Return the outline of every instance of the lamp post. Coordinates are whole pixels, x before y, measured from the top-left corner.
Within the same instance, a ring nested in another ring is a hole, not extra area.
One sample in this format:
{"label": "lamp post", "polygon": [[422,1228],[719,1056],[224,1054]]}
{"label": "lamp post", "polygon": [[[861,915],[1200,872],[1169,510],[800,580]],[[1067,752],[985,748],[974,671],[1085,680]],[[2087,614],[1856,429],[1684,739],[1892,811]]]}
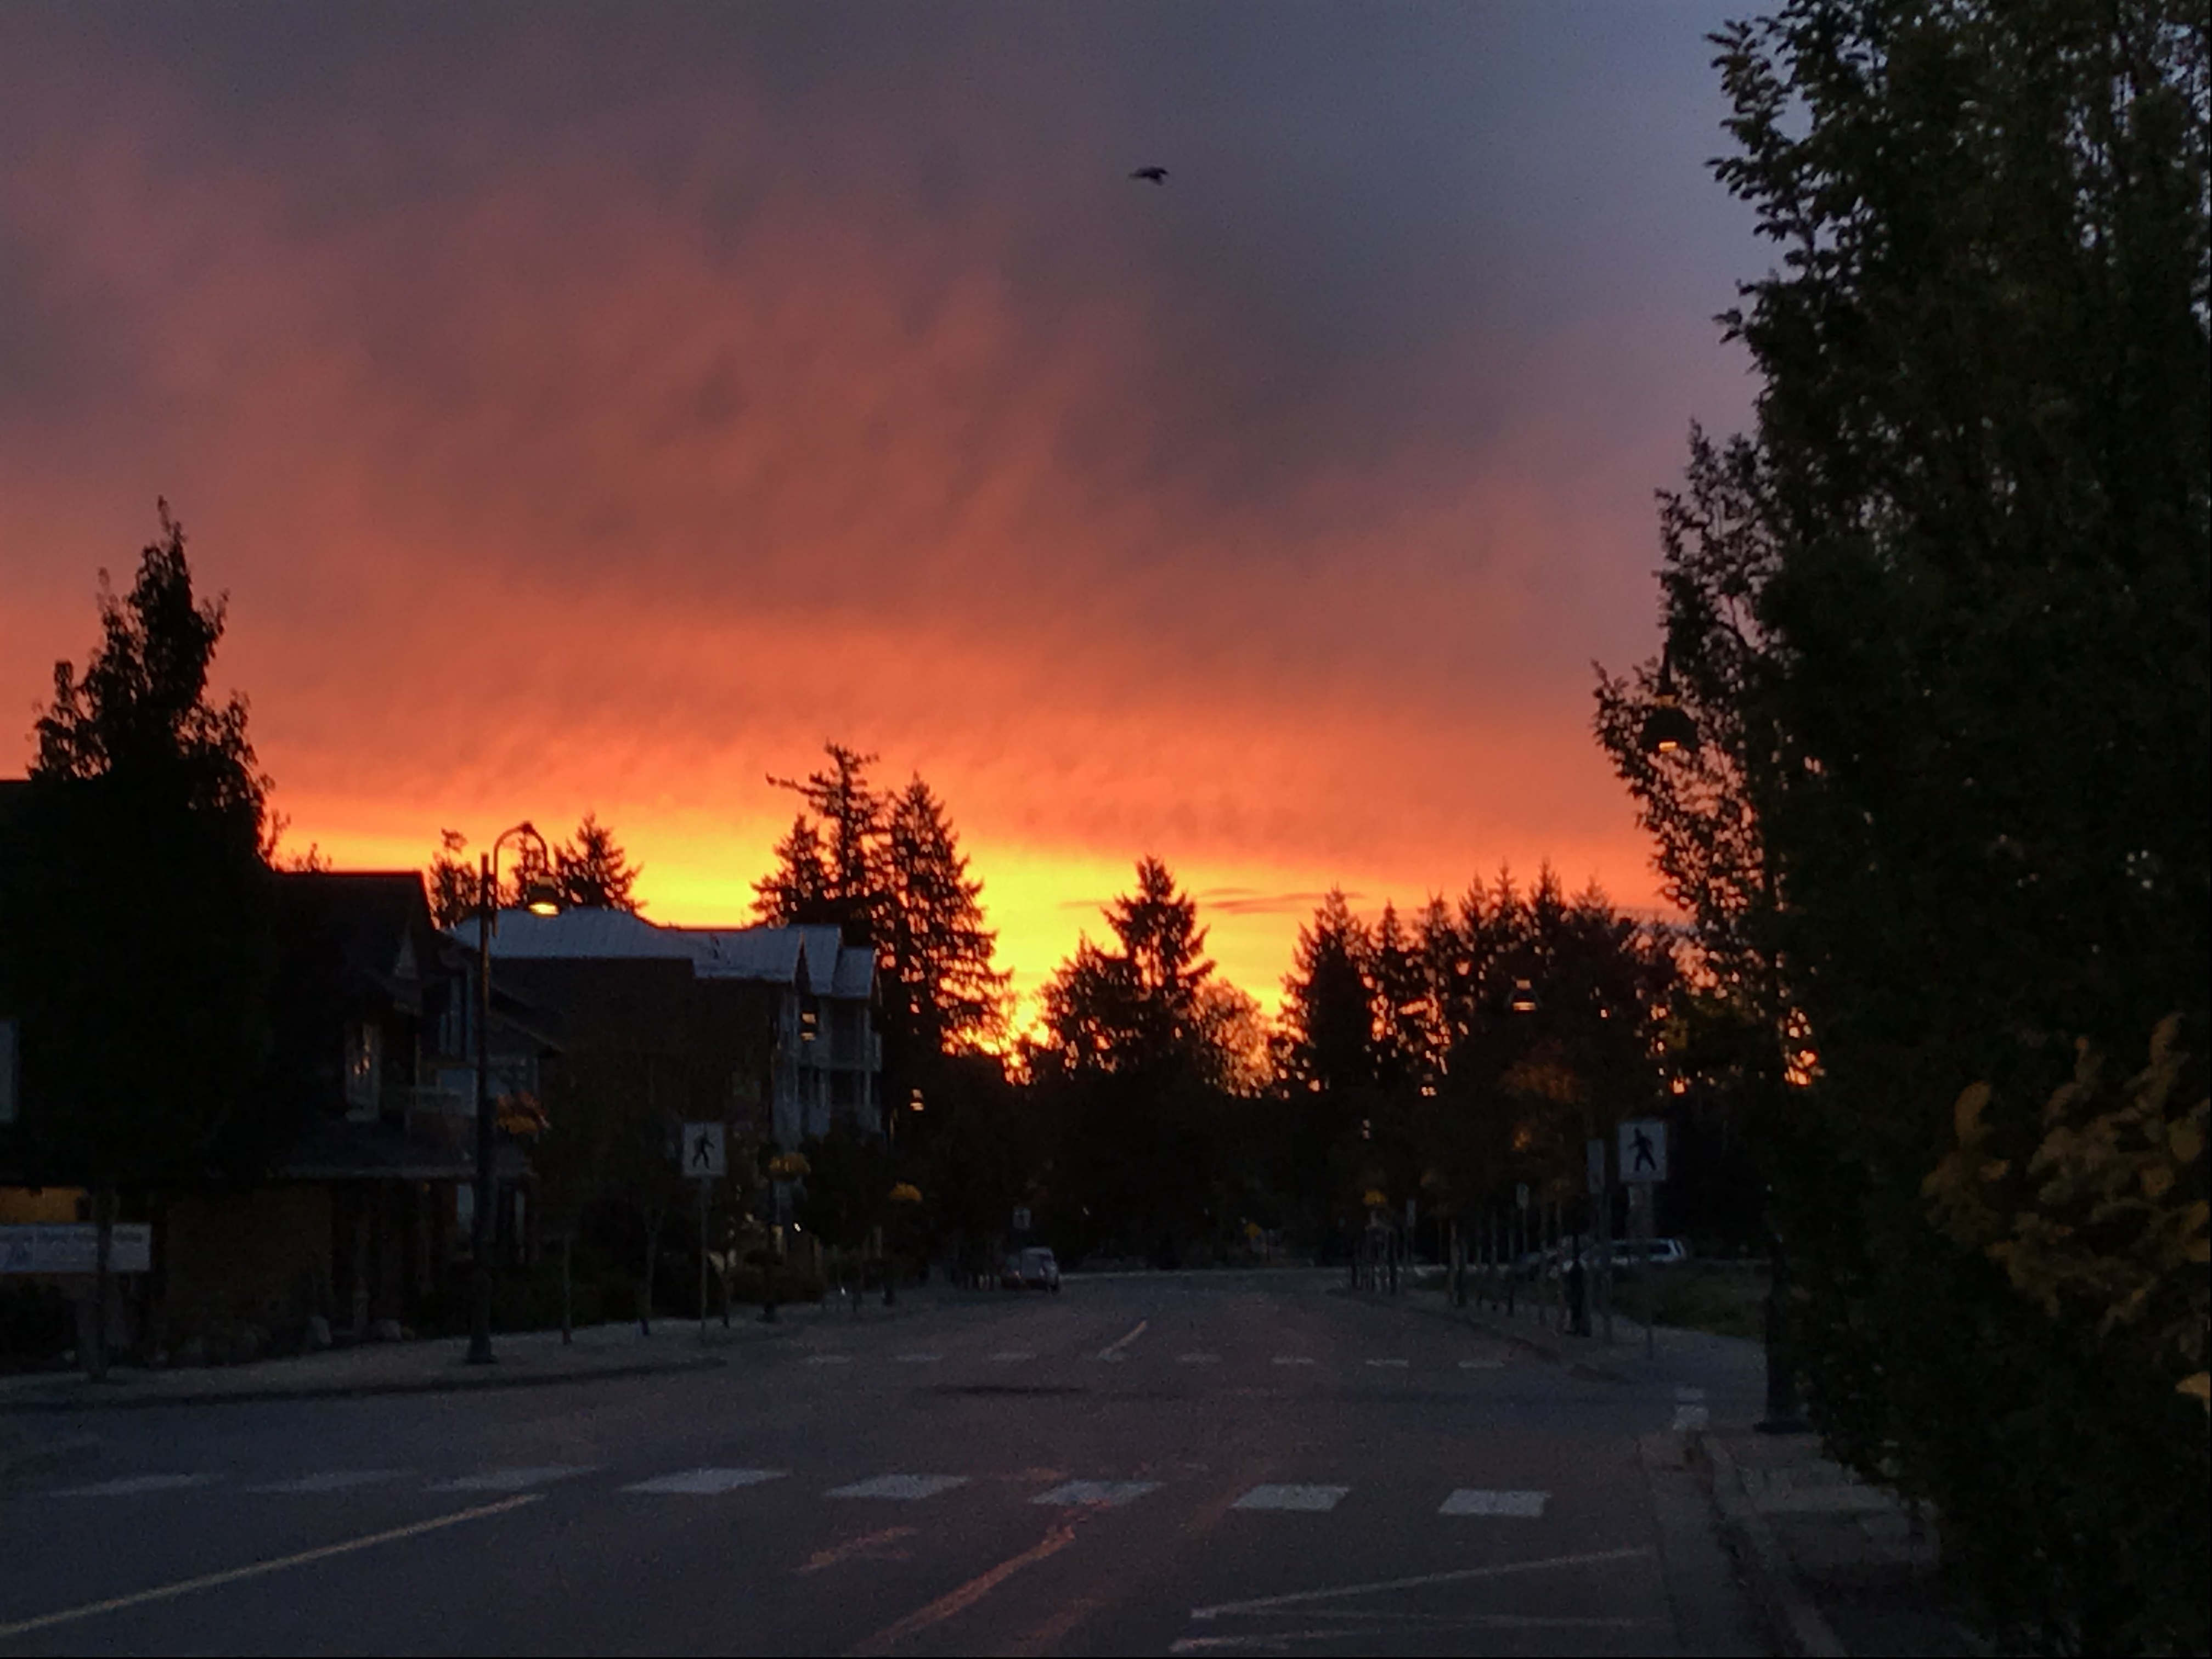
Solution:
{"label": "lamp post", "polygon": [[542,835],[527,821],[501,833],[481,857],[477,911],[478,964],[475,1083],[477,1139],[472,1224],[472,1303],[468,1364],[494,1364],[490,1336],[493,1285],[491,1263],[496,1194],[496,1143],[489,1085],[489,1030],[491,1015],[491,945],[499,912],[497,877],[500,848],[512,837],[534,844],[538,860],[526,868],[522,896],[525,908],[541,916],[556,914],[561,907],[558,892],[544,872],[550,863],[550,850]]}
{"label": "lamp post", "polygon": [[811,1165],[802,1153],[779,1153],[769,1159],[767,1170],[771,1179],[771,1219],[763,1267],[763,1322],[779,1323],[777,1297],[777,1271],[781,1257],[781,1211],[783,1185],[811,1172]]}
{"label": "lamp post", "polygon": [[[895,1218],[902,1213],[910,1213],[921,1202],[922,1195],[917,1186],[903,1182],[894,1184],[887,1196]],[[883,1268],[884,1279],[883,1301],[886,1307],[896,1305],[895,1284],[895,1263],[891,1233],[884,1233]]]}

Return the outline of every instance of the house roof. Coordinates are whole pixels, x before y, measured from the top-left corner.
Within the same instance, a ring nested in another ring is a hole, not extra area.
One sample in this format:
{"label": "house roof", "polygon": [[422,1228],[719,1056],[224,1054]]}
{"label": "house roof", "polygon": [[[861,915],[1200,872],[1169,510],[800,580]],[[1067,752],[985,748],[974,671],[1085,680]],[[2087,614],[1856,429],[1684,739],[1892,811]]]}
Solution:
{"label": "house roof", "polygon": [[[875,964],[872,948],[845,945],[836,926],[697,928],[659,926],[627,911],[579,908],[546,918],[521,909],[501,910],[491,939],[492,956],[500,960],[603,960],[688,957],[698,978],[743,980],[781,984],[801,982],[817,997],[866,1000],[874,988]],[[455,939],[471,951],[477,946],[476,923],[472,918],[449,930]]]}
{"label": "house roof", "polygon": [[382,980],[419,975],[422,970],[417,951],[418,936],[429,935],[428,902],[420,875],[414,872],[352,872],[290,871],[278,872],[275,891],[280,915],[313,926],[337,942],[349,965]]}

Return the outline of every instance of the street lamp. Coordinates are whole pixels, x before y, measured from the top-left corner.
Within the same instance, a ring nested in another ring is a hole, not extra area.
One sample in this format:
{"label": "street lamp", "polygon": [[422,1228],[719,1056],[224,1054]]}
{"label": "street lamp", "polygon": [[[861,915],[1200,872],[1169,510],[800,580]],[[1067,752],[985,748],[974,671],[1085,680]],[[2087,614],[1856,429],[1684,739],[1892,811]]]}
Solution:
{"label": "street lamp", "polygon": [[770,1179],[771,1218],[763,1265],[763,1322],[776,1323],[778,1319],[776,1272],[781,1255],[781,1225],[782,1191],[785,1184],[811,1173],[811,1165],[801,1152],[780,1153],[769,1158],[767,1168]]}
{"label": "street lamp", "polygon": [[499,913],[497,875],[499,850],[512,837],[534,845],[537,857],[526,862],[520,896],[525,908],[538,915],[553,915],[561,909],[561,896],[548,874],[551,855],[543,836],[527,821],[501,833],[481,857],[477,911],[479,963],[476,1054],[477,1161],[472,1222],[472,1305],[468,1364],[494,1364],[490,1332],[493,1289],[491,1260],[495,1231],[496,1142],[489,1088],[489,1030],[491,1015],[491,943]]}
{"label": "street lamp", "polygon": [[1647,754],[1664,756],[1680,752],[1694,752],[1700,744],[1695,720],[1682,706],[1673,684],[1671,646],[1662,656],[1660,678],[1650,711],[1645,715],[1640,732],[1640,746]]}

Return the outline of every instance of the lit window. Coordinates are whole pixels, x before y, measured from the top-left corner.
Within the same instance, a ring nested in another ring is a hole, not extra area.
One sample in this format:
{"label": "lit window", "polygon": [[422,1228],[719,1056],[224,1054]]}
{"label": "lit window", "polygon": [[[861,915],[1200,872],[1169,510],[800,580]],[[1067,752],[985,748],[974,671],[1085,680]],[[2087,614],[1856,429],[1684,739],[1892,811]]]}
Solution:
{"label": "lit window", "polygon": [[382,1028],[368,1021],[351,1025],[347,1035],[344,1061],[344,1097],[349,1109],[356,1115],[374,1115],[378,1106],[380,1090]]}

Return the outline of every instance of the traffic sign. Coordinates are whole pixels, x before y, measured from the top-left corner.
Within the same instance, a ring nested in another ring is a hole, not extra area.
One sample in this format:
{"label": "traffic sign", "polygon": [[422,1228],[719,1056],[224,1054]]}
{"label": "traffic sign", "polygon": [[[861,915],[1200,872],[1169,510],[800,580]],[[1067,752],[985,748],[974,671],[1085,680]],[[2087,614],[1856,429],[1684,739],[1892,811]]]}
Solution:
{"label": "traffic sign", "polygon": [[1012,1212],[1012,1231],[1018,1233],[1024,1233],[1030,1231],[1031,1224],[1031,1212],[1028,1206],[1016,1206]]}
{"label": "traffic sign", "polygon": [[1662,1120],[1625,1120],[1619,1127],[1619,1165],[1620,1180],[1632,1183],[1662,1182],[1668,1179],[1667,1124]]}
{"label": "traffic sign", "polygon": [[726,1173],[726,1126],[720,1122],[687,1122],[684,1127],[682,1146],[683,1170],[687,1176],[705,1180],[722,1177]]}

